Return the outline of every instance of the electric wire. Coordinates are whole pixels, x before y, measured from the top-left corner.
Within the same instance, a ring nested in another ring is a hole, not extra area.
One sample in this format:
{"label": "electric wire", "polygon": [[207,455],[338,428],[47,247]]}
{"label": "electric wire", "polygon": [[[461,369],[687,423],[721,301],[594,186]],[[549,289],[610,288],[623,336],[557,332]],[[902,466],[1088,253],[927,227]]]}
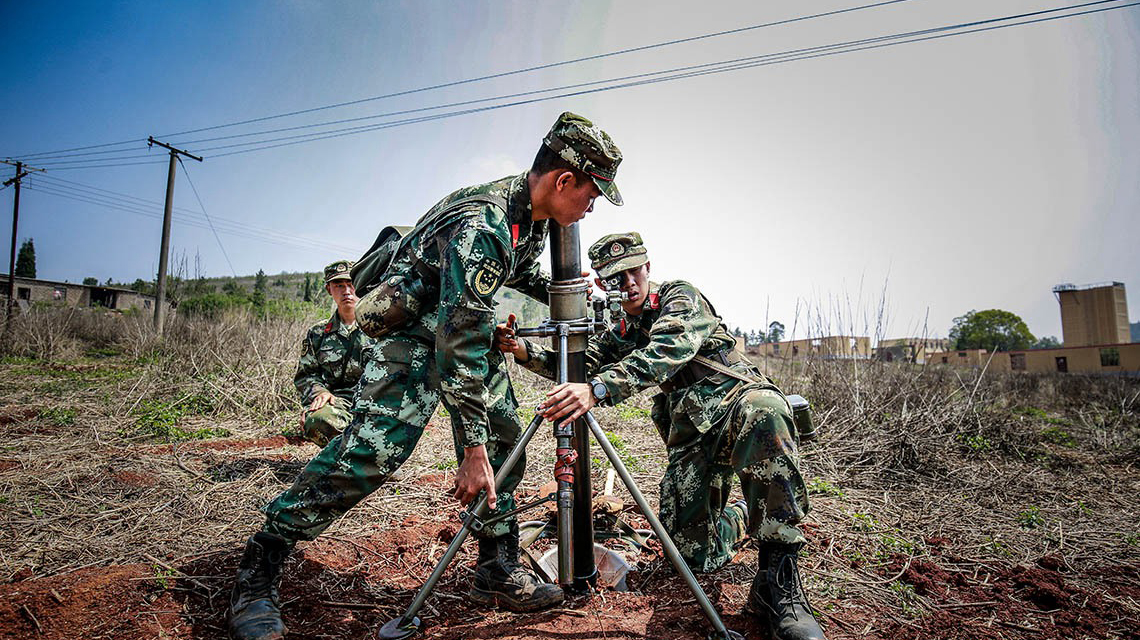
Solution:
{"label": "electric wire", "polygon": [[[162,214],[140,207],[100,199],[71,192],[61,191],[49,186],[41,185],[25,185],[28,190],[123,212],[135,214],[157,219],[163,218]],[[294,247],[309,250],[316,249],[344,253],[351,250],[344,247],[316,241],[301,242],[284,239],[275,238],[240,227],[232,227],[220,224],[218,228],[227,235],[257,240],[271,244]],[[200,219],[176,213],[173,218],[178,224],[209,230],[210,226]]]}
{"label": "electric wire", "polygon": [[[671,69],[632,76],[635,80],[609,86],[563,93],[555,95],[386,122],[229,145],[210,146],[200,151],[205,152],[241,147],[251,148],[213,154],[214,158],[275,148],[458,116],[558,99],[745,69],[881,48],[889,46],[975,33],[1067,18],[1136,6],[1138,2],[1005,24],[994,23],[1120,1],[1118,0],[1095,0],[1097,1],[985,20],[975,21],[806,48]],[[969,29],[968,27],[988,24],[992,26]],[[525,93],[537,93],[560,89],[556,88]],[[673,74],[660,77],[648,77],[665,73]]]}
{"label": "electric wire", "polygon": [[[156,207],[165,207],[164,202],[141,198],[45,174],[36,174],[35,180],[45,179],[49,181],[49,186],[55,189],[92,198],[104,199],[112,203],[133,206],[139,206],[149,212]],[[256,227],[236,220],[213,216],[212,220],[229,229],[238,229],[254,233],[266,235],[295,244],[311,244],[322,249],[332,249],[350,253],[354,250],[338,244],[316,241],[305,237],[288,234],[274,230]],[[198,211],[183,207],[175,206],[172,211],[183,213],[195,217],[202,214]]]}
{"label": "electric wire", "polygon": [[182,168],[187,181],[190,185],[205,218],[231,271],[232,275],[236,278],[237,276],[236,272],[221,240],[210,218],[195,186],[189,175],[188,171],[180,156],[176,156],[179,163]]}
{"label": "electric wire", "polygon": [[[564,90],[570,88],[609,84],[602,87],[561,93],[554,95],[373,124],[210,147],[198,151],[203,152],[250,147],[213,155],[220,157],[287,146],[486,111],[557,99],[757,67],[867,50],[934,39],[1073,17],[1134,6],[1127,4],[1058,16],[999,25],[995,23],[1115,2],[1120,0],[1097,0],[1097,1],[995,18],[854,40],[697,65],[692,65],[634,75],[518,93],[348,119],[211,138],[179,144],[238,138],[284,131],[335,125],[339,123],[386,117],[396,114],[420,112]],[[53,170],[86,169],[151,163],[122,163],[53,167]],[[968,28],[988,24],[995,26],[972,29]],[[221,127],[211,127],[191,131],[207,130]]]}
{"label": "electric wire", "polygon": [[632,53],[741,33],[754,30],[783,25],[906,2],[910,0],[889,0],[881,2],[874,3],[765,23],[656,43],[541,65],[534,66],[467,79],[443,83],[354,100],[218,125],[187,130],[163,135],[161,138],[169,138],[212,130],[249,124],[349,106],[386,99],[469,84],[516,75],[624,55]]}

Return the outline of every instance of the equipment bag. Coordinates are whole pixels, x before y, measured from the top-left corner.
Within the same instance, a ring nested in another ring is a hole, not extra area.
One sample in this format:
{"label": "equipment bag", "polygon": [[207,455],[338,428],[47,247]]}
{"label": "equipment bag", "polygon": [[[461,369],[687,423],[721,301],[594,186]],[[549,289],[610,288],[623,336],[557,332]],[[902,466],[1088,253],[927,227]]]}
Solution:
{"label": "equipment bag", "polygon": [[377,286],[382,279],[402,239],[410,233],[414,227],[410,226],[386,226],[381,230],[373,244],[357,262],[351,267],[350,273],[357,296],[361,298]]}

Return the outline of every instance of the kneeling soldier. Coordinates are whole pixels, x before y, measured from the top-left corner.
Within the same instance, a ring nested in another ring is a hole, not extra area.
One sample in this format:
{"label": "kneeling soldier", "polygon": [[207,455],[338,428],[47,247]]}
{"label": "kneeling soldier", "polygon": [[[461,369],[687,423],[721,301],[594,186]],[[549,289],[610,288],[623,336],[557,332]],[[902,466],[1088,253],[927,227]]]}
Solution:
{"label": "kneeling soldier", "polygon": [[336,304],[336,310],[328,321],[312,326],[302,341],[301,352],[294,381],[303,405],[301,420],[304,436],[322,447],[342,432],[352,418],[351,409],[353,391],[363,371],[362,358],[363,349],[373,342],[356,324],[356,306],[358,301],[350,274],[352,263],[341,259],[324,267],[325,288]]}
{"label": "kneeling soldier", "polygon": [[[650,264],[639,233],[606,235],[589,249],[589,258],[603,288],[619,288],[629,299],[621,303],[626,316],[614,329],[590,339],[587,354],[589,382],[555,385],[539,410],[547,419],[571,421],[597,405],[612,406],[650,387],[659,386],[663,392],[654,397],[652,418],[667,447],[668,464],[660,486],[660,520],[693,571],[713,571],[729,561],[746,533],[759,542],[759,567],[749,593],[748,607],[768,624],[773,637],[782,640],[818,640],[824,637],[803,592],[798,569],[798,551],[806,540],[797,525],[808,511],[807,492],[796,461],[793,415],[787,400],[775,384],[735,351],[735,341],[707,299],[690,282],[672,281],[658,285],[648,282]],[[517,338],[502,325],[496,333],[499,349],[512,352],[521,365],[552,379],[557,365],[554,352]],[[745,500],[728,505],[733,474],[740,479]]]}

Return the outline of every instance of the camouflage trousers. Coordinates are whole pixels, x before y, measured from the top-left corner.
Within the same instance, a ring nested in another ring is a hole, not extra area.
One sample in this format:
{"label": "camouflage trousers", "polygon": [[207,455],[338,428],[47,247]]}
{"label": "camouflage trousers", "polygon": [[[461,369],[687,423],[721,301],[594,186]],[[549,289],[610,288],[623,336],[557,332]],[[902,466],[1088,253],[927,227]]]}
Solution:
{"label": "camouflage trousers", "polygon": [[353,418],[351,402],[335,395],[332,400],[315,411],[307,408],[303,411],[303,430],[305,438],[323,447],[343,431]]}
{"label": "camouflage trousers", "polygon": [[[707,430],[688,430],[688,439],[679,442],[675,427],[669,437],[668,464],[660,485],[660,520],[691,568],[699,572],[713,571],[729,562],[746,533],[756,540],[793,543],[805,541],[797,525],[809,510],[806,487],[798,468],[791,410],[783,395],[775,389],[746,387],[735,392],[737,396],[723,416]],[[747,513],[738,505],[728,505],[734,474],[740,481]],[[658,406],[654,412],[656,422],[664,407]]]}
{"label": "camouflage trousers", "polygon": [[[441,400],[434,348],[421,341],[399,333],[378,340],[364,352],[364,370],[357,387],[352,421],[310,461],[291,486],[262,509],[267,518],[262,530],[293,541],[314,539],[343,514],[378,488],[409,458]],[[489,354],[490,364],[485,382],[490,438],[486,444],[490,464],[497,472],[523,431],[517,415],[517,403],[501,355],[496,351]],[[521,480],[525,465],[525,455],[516,465],[497,492],[497,514],[514,509],[513,491]],[[507,533],[511,520],[503,520],[475,534],[490,539]],[[457,460],[463,461],[463,450],[454,437]],[[444,403],[453,417],[453,436],[458,412]]]}

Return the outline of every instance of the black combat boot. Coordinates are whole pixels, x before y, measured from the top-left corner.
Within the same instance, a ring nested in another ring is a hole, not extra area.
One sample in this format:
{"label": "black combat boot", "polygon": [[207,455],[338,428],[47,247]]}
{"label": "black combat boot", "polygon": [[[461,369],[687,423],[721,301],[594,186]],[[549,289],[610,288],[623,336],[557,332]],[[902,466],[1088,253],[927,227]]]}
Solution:
{"label": "black combat boot", "polygon": [[278,586],[283,565],[293,546],[288,540],[270,533],[258,532],[248,540],[232,592],[228,622],[230,637],[234,640],[281,640],[287,631],[282,619],[279,606]]}
{"label": "black combat boot", "polygon": [[802,585],[798,569],[798,551],[802,544],[785,544],[765,542],[760,545],[759,568],[749,590],[748,609],[767,622],[771,636],[776,640],[825,640],[825,636],[811,609]]}
{"label": "black combat boot", "polygon": [[538,575],[519,562],[519,535],[517,523],[512,523],[508,534],[494,539],[478,539],[479,553],[477,568],[471,589],[468,595],[472,601],[486,605],[496,605],[509,610],[519,612],[535,611],[555,605],[563,601],[563,592],[558,586],[544,582]]}

